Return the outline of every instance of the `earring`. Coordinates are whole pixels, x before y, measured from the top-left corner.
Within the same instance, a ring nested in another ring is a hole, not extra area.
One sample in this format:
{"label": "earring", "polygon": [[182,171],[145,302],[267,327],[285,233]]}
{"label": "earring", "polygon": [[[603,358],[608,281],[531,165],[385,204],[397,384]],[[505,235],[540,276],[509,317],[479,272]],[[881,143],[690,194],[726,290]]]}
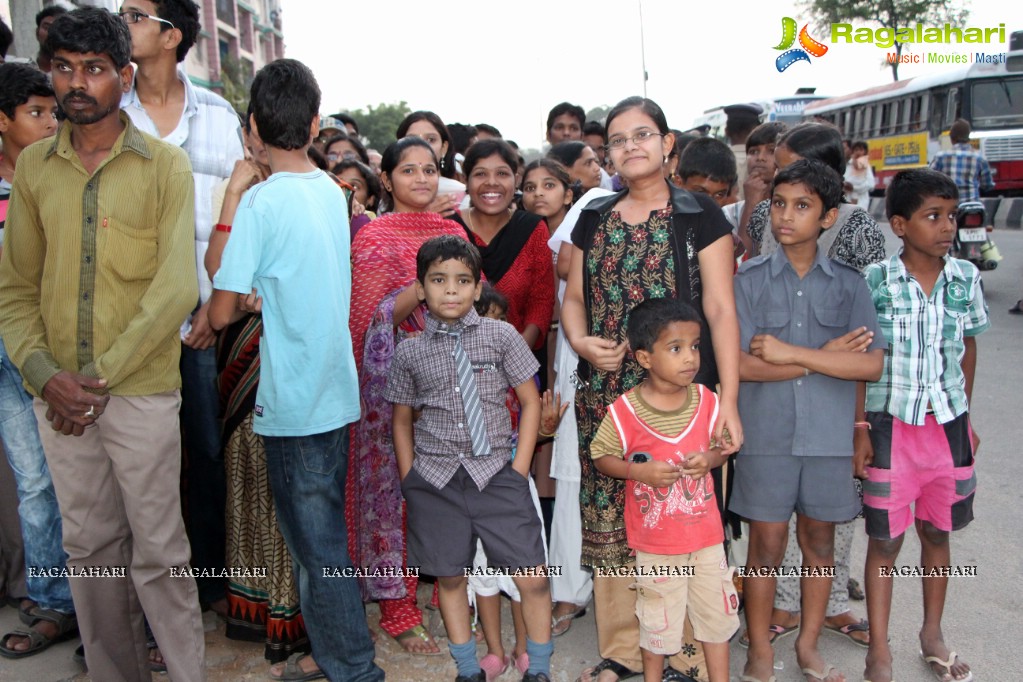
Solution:
{"label": "earring", "polygon": [[666,154],[663,158],[663,160],[662,164],[666,164],[668,161],[669,158]]}

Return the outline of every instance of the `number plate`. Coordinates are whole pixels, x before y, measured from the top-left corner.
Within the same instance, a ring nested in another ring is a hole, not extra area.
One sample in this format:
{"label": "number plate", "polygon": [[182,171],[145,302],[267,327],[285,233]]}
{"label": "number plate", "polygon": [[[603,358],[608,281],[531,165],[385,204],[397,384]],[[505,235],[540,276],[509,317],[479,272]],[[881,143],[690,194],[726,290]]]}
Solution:
{"label": "number plate", "polygon": [[985,228],[960,228],[958,231],[959,240],[962,242],[979,242],[986,241],[987,237]]}

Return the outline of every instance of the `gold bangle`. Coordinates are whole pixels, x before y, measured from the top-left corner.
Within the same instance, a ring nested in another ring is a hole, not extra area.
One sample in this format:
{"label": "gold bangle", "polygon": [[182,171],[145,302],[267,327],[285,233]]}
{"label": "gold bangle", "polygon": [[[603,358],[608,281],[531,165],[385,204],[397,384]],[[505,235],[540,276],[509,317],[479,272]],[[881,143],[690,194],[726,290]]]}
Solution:
{"label": "gold bangle", "polygon": [[548,438],[552,439],[556,437],[556,432],[554,433],[544,433],[543,431],[539,430],[538,431],[538,436],[543,439]]}

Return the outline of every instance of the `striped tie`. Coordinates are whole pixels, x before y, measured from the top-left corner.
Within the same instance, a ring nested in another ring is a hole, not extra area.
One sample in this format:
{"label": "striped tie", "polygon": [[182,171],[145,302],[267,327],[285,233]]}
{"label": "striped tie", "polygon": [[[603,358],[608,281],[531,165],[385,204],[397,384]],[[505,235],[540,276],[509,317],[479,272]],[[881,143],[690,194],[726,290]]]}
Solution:
{"label": "striped tie", "polygon": [[472,446],[474,457],[487,456],[491,453],[486,431],[486,425],[482,408],[471,363],[460,341],[460,336],[458,332],[448,331],[455,340],[453,355],[456,367],[459,388],[462,398],[465,417],[465,427],[468,431]]}

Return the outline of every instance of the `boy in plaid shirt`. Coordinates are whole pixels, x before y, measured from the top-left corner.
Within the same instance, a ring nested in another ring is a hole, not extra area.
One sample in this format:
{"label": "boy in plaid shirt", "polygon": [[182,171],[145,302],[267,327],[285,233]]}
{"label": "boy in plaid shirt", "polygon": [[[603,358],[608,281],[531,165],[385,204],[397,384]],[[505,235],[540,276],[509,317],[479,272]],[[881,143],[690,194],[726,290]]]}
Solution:
{"label": "boy in plaid shirt", "polygon": [[989,327],[989,322],[979,272],[973,264],[947,256],[956,231],[955,218],[959,196],[955,183],[941,172],[926,170],[904,171],[896,175],[886,193],[886,210],[893,232],[903,240],[901,253],[864,270],[880,324],[889,343],[881,379],[866,386],[866,420],[856,434],[856,472],[864,481],[864,512],[869,539],[866,567],[867,604],[871,635],[864,677],[875,681],[892,679],[892,654],[887,640],[892,590],[892,570],[906,531],[915,520],[925,574],[935,568],[935,576],[923,579],[924,621],[920,632],[921,654],[939,680],[972,681],[970,667],[945,645],[940,626],[948,579],[941,569],[950,566],[949,532],[965,527],[971,520],[975,487],[974,452],[979,440],[971,429],[968,410],[977,356],[975,337]]}

